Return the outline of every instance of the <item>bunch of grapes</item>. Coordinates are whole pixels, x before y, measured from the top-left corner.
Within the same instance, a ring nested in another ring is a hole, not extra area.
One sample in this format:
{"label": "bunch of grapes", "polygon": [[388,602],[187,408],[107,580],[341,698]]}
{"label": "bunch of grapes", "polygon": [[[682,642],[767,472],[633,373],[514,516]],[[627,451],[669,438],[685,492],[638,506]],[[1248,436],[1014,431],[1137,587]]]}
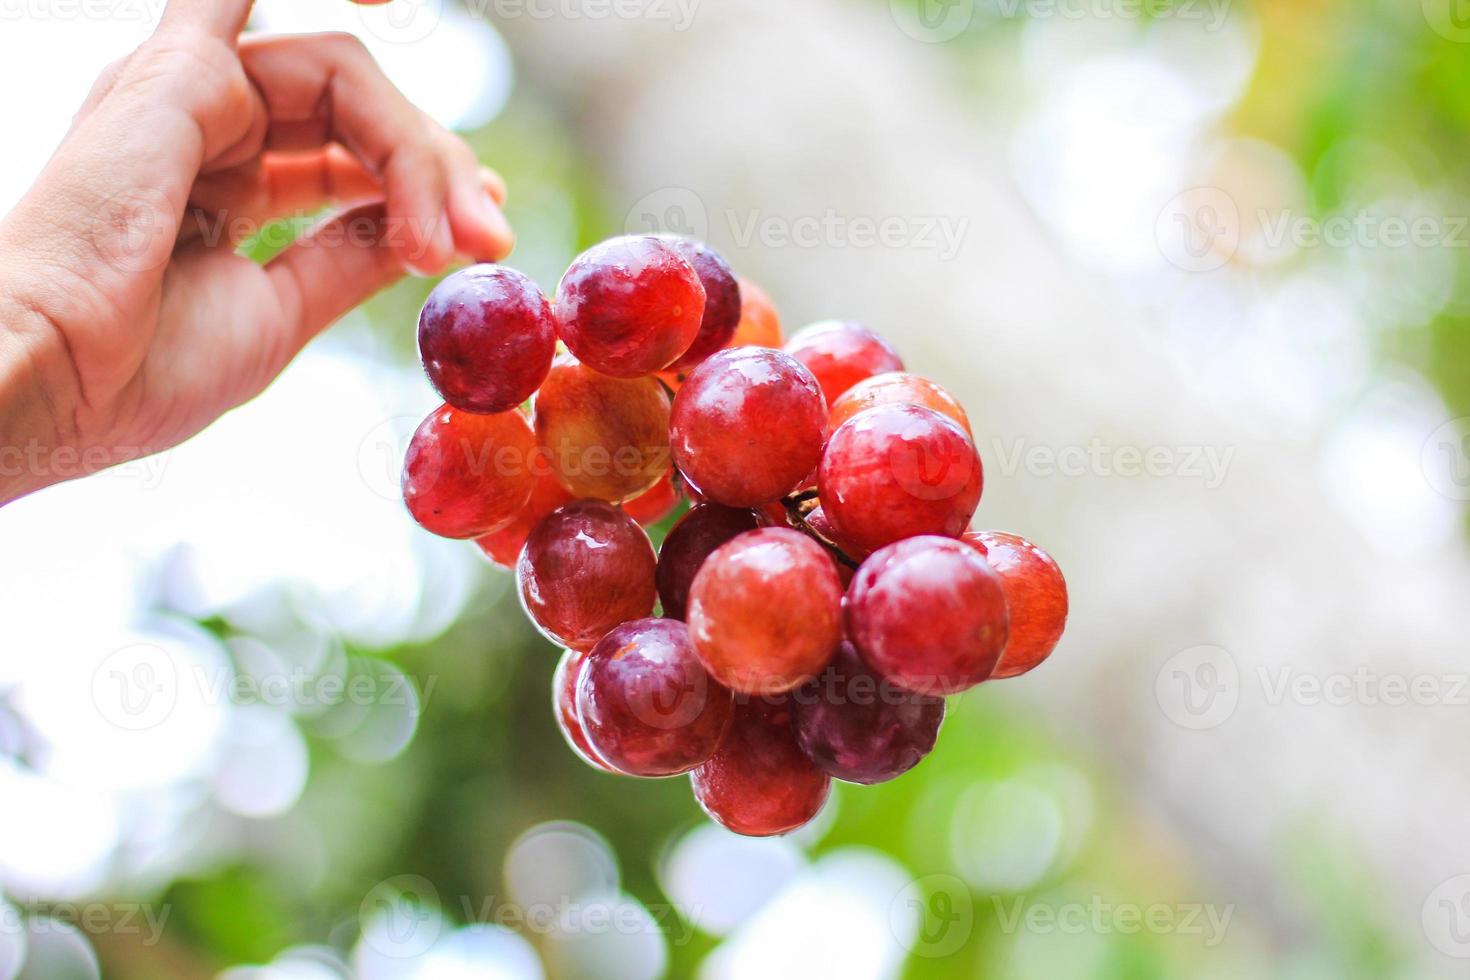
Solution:
{"label": "bunch of grapes", "polygon": [[[523,608],[544,635],[565,650],[553,680],[553,710],[570,746],[588,764],[611,773],[654,779],[690,773],[695,797],[714,819],[739,834],[785,834],[815,817],[834,778],[867,785],[890,780],[913,768],[934,747],[948,695],[1032,670],[1051,653],[1065,626],[1068,592],[1058,567],[1046,553],[1017,535],[969,529],[983,488],[982,464],[963,408],[943,387],[907,371],[895,350],[873,331],[848,321],[813,324],[785,341],[771,300],[704,244],[670,235],[604,241],[575,260],[551,302],[525,276],[502,266],[478,265],[443,280],[422,309],[418,340],[427,375],[446,402],[418,428],[406,456],[403,489],[410,513],[429,532],[474,541],[491,562],[514,571]],[[690,506],[655,551],[644,528],[669,518],[688,499]]]}

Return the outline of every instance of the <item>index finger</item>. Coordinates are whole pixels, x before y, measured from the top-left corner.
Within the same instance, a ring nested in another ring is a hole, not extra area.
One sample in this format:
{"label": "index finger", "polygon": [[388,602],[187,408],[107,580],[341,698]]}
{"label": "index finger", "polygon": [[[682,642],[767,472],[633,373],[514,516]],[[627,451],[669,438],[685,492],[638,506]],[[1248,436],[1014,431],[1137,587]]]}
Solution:
{"label": "index finger", "polygon": [[224,40],[233,41],[243,31],[254,0],[169,0],[161,24],[161,29],[187,28],[204,31]]}

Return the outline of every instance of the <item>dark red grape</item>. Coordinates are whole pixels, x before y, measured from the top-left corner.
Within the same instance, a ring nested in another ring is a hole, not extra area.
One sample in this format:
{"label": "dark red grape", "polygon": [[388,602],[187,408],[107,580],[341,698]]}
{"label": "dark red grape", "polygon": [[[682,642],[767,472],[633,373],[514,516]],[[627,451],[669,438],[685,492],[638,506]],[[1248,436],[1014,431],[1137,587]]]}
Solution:
{"label": "dark red grape", "polygon": [[853,386],[831,406],[829,424],[833,430],[861,411],[883,404],[912,404],[931,409],[952,419],[964,429],[967,435],[972,435],[968,417],[960,403],[940,385],[917,375],[901,372],[892,372],[874,376]]}
{"label": "dark red grape", "polygon": [[991,678],[998,679],[1019,676],[1036,667],[1052,653],[1064,630],[1068,613],[1068,596],[1066,582],[1059,567],[1049,554],[1021,536],[991,530],[976,535],[987,549],[987,561],[999,576],[1010,617],[1009,639]]}
{"label": "dark red grape", "polygon": [[659,553],[656,582],[665,617],[685,620],[689,590],[695,576],[708,557],[719,547],[745,531],[754,530],[762,524],[760,518],[752,510],[728,508],[718,504],[703,503],[694,505],[670,530]]}
{"label": "dark red grape", "polygon": [[706,300],[699,332],[690,348],[669,366],[671,371],[688,372],[712,354],[726,346],[732,338],[741,319],[742,309],[740,286],[731,268],[719,254],[704,243],[680,236],[659,236],[693,266],[706,293]]}
{"label": "dark red grape", "polygon": [[405,458],[402,486],[405,503],[416,522],[433,533],[447,538],[474,538],[507,525],[528,501],[535,482],[531,465],[536,445],[528,421],[518,410],[489,415],[462,412],[445,404],[423,421],[412,438]]}
{"label": "dark red grape", "polygon": [[647,527],[658,523],[666,518],[676,510],[683,498],[683,494],[675,482],[673,469],[669,468],[652,488],[639,496],[623,504],[623,509],[641,525]]}
{"label": "dark red grape", "polygon": [[686,625],[670,619],[644,619],[622,624],[607,634],[591,651],[577,683],[577,706],[587,740],[597,754],[620,772],[641,777],[669,776],[687,772],[708,760],[718,748],[731,714],[732,694],[709,677],[694,651]]}
{"label": "dark red grape", "polygon": [[784,697],[737,699],[728,732],[715,755],[690,775],[696,799],[709,816],[733,832],[747,836],[769,836],[787,833],[811,821],[820,811],[830,793],[830,779],[804,753],[797,743],[788,698]]}
{"label": "dark red grape", "polygon": [[534,402],[535,431],[554,476],[575,496],[599,499],[616,503],[634,498],[653,488],[670,467],[669,424],[671,406],[668,394],[655,378],[618,379],[596,372],[566,354],[557,359]]}
{"label": "dark red grape", "polygon": [[588,653],[568,649],[563,654],[553,676],[553,711],[559,728],[568,745],[578,757],[591,766],[608,773],[620,774],[598,756],[587,739],[576,704],[576,685]]}
{"label": "dark red grape", "polygon": [[493,414],[517,408],[533,394],[547,376],[554,355],[556,335],[551,305],[534,283],[520,273],[498,265],[481,264],[457,272],[442,281],[429,296],[420,315],[418,338],[421,357],[430,381],[449,405],[470,413]]}
{"label": "dark red grape", "polygon": [[509,523],[500,529],[477,538],[475,543],[490,562],[506,570],[513,571],[522,546],[535,526],[554,510],[574,499],[548,472],[537,476],[530,499]]}
{"label": "dark red grape", "polygon": [[746,694],[772,694],[786,692],[819,672],[832,658],[841,639],[842,586],[832,560],[820,544],[790,528],[764,528],[747,532],[716,549],[696,574],[689,595],[688,622],[697,652],[711,674],[725,686]]}
{"label": "dark red grape", "polygon": [[1008,615],[1000,578],[973,547],[955,539],[923,535],[905,540],[876,551],[858,570],[847,592],[846,623],[849,637],[864,660],[881,675],[916,693],[940,695],[963,691],[989,678],[1008,639]]}
{"label": "dark red grape", "polygon": [[671,439],[675,463],[689,483],[708,499],[731,506],[754,507],[780,499],[797,487],[819,462],[826,433],[826,407],[819,388],[809,372],[790,356],[766,348],[744,347],[718,352],[696,368],[676,397],[672,415]]}
{"label": "dark red grape", "polygon": [[561,281],[554,306],[559,336],[577,359],[598,372],[620,378],[640,377],[664,369],[687,351],[699,333],[706,302],[704,288],[693,266],[668,244],[653,236],[626,236],[608,240],[579,255]]}
{"label": "dark red grape", "polygon": [[816,378],[822,389],[829,405],[835,404],[842,394],[859,382],[878,374],[904,370],[904,365],[898,354],[888,342],[871,330],[854,322],[823,321],[803,328],[791,337],[784,349],[807,367]]}
{"label": "dark red grape", "polygon": [[517,583],[522,603],[528,615],[550,640],[575,649],[588,649],[620,623],[649,616],[656,600],[654,580],[656,557],[646,534],[630,517],[614,506],[598,501],[579,500],[555,510],[530,534],[517,562]]}
{"label": "dark red grape", "polygon": [[830,775],[850,783],[875,784],[891,780],[913,768],[933,749],[945,711],[944,699],[911,692],[872,672],[848,642],[843,644],[836,660],[816,678],[808,682],[791,695],[798,741],[809,758]]}
{"label": "dark red grape", "polygon": [[918,534],[959,535],[964,532],[978,504],[983,486],[982,462],[971,440],[954,421],[929,409],[911,405],[884,404],[857,414],[834,432],[825,449],[819,471],[820,498],[826,515],[844,538],[862,548],[873,549]]}

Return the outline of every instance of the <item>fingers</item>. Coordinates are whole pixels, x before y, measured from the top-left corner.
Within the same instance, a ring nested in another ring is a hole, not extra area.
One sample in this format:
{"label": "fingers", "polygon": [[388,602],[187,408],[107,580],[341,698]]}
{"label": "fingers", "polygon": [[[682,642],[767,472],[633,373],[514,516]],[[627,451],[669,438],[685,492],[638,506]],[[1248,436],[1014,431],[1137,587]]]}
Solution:
{"label": "fingers", "polygon": [[267,265],[266,270],[276,292],[284,316],[276,328],[287,332],[275,346],[279,353],[279,369],[311,339],[337,319],[401,277],[404,271],[394,248],[392,225],[382,206],[376,204],[346,212],[319,225]]}
{"label": "fingers", "polygon": [[503,187],[487,190],[478,163],[466,144],[425,116],[394,87],[358,40],[349,35],[306,36],[244,38],[239,51],[247,73],[264,99],[269,117],[265,146],[277,150],[297,150],[335,140],[350,149],[384,189],[387,216],[403,228],[402,245],[394,245],[403,264],[429,275],[442,271],[457,253],[481,260],[497,260],[510,252],[514,237],[498,206],[497,194],[503,197]]}
{"label": "fingers", "polygon": [[249,166],[201,177],[190,195],[190,207],[194,213],[184,221],[185,236],[193,238],[213,228],[223,231],[213,237],[231,246],[256,233],[267,223],[282,218],[312,214],[326,207],[338,207],[382,200],[382,187],[357,159],[338,145],[333,145],[303,153],[271,153]]}
{"label": "fingers", "polygon": [[167,31],[200,31],[225,40],[233,41],[244,29],[248,19],[253,0],[169,0],[160,28]]}

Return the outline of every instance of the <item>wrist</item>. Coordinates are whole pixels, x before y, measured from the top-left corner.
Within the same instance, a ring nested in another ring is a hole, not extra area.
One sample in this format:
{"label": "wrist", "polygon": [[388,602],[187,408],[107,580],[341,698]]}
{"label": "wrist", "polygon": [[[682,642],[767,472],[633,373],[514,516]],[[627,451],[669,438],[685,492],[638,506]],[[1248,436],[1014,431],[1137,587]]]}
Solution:
{"label": "wrist", "polygon": [[74,475],[58,471],[67,453],[74,453],[71,428],[63,412],[60,394],[66,390],[64,382],[68,361],[63,339],[45,316],[4,284],[0,284],[0,505]]}

